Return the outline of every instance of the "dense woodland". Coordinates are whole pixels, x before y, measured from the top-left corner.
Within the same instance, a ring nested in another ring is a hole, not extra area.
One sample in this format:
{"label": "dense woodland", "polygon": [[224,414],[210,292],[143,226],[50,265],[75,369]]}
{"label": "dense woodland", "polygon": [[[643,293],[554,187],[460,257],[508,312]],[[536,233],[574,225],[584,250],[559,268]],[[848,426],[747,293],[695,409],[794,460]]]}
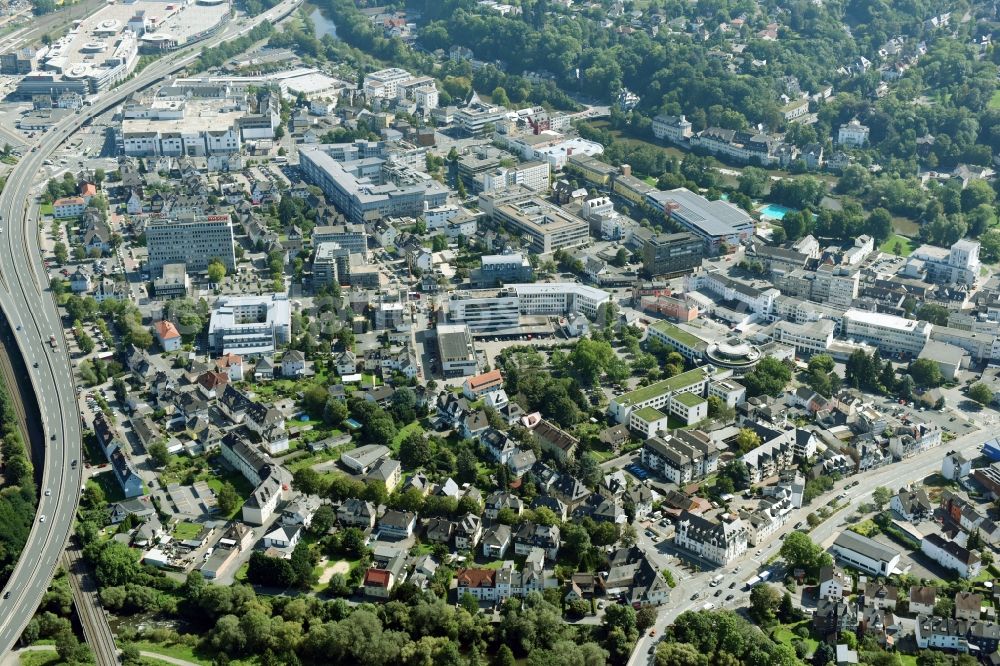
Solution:
{"label": "dense woodland", "polygon": [[1,589],[12,572],[29,534],[34,516],[37,499],[32,466],[17,422],[11,397],[6,387],[0,383],[0,433],[3,439],[0,448],[0,527],[0,582]]}

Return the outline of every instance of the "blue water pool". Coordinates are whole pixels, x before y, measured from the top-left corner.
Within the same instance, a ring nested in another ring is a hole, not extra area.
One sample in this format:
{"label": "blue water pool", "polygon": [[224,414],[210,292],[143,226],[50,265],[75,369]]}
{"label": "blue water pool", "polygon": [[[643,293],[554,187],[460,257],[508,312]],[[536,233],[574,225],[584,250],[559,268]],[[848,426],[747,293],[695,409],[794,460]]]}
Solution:
{"label": "blue water pool", "polygon": [[775,204],[768,204],[760,209],[760,214],[762,219],[766,219],[781,220],[788,212],[794,212],[794,209]]}

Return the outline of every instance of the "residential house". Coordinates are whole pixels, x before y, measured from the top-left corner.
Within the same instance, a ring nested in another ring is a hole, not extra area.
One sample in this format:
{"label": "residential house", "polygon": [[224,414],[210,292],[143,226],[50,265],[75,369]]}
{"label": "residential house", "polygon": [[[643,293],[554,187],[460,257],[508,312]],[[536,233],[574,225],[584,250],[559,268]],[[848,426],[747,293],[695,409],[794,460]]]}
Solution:
{"label": "residential house", "polygon": [[873,580],[867,580],[863,589],[864,599],[864,605],[874,607],[883,610],[895,610],[899,596],[898,590],[895,586],[889,585]]}
{"label": "residential house", "polygon": [[981,557],[978,551],[967,549],[956,542],[946,539],[936,532],[925,536],[921,542],[921,552],[937,562],[944,567],[958,572],[959,576],[966,579],[977,577],[982,567]]}
{"label": "residential house", "polygon": [[960,591],[955,594],[954,601],[954,618],[960,620],[976,621],[980,619],[984,598],[982,594],[965,591]]}
{"label": "residential house", "polygon": [[853,588],[853,581],[845,574],[843,570],[835,566],[826,566],[821,569],[820,573],[818,595],[820,599],[833,600],[839,600],[850,595]]}
{"label": "residential house", "polygon": [[532,431],[543,450],[550,451],[559,461],[566,462],[574,458],[579,440],[550,422],[542,418]]}
{"label": "residential house", "polygon": [[922,488],[915,490],[909,490],[904,488],[891,498],[890,503],[891,510],[903,519],[909,522],[918,522],[932,516],[933,506],[926,493]]}
{"label": "residential house", "polygon": [[305,372],[306,360],[302,352],[293,349],[284,354],[281,361],[282,377],[299,377],[303,376]]}
{"label": "residential house", "polygon": [[404,511],[398,511],[390,509],[386,511],[382,517],[378,522],[378,529],[380,536],[396,539],[404,539],[412,536],[416,521],[416,514]]}
{"label": "residential house", "polygon": [[553,560],[557,559],[560,542],[560,531],[558,526],[549,526],[537,525],[529,521],[522,524],[514,535],[515,555],[527,555],[533,547],[541,548],[548,559]]}
{"label": "residential house", "polygon": [[926,586],[912,585],[909,591],[909,612],[918,615],[929,615],[933,613],[933,609],[937,602],[937,589],[932,586]]}
{"label": "residential house", "polygon": [[483,556],[490,559],[499,559],[504,557],[512,541],[512,535],[511,528],[503,524],[497,524],[486,529],[481,539]]}
{"label": "residential house", "polygon": [[345,526],[349,526],[360,527],[364,529],[370,529],[374,527],[376,519],[376,507],[370,502],[355,498],[349,498],[337,509],[337,517],[339,522]]}

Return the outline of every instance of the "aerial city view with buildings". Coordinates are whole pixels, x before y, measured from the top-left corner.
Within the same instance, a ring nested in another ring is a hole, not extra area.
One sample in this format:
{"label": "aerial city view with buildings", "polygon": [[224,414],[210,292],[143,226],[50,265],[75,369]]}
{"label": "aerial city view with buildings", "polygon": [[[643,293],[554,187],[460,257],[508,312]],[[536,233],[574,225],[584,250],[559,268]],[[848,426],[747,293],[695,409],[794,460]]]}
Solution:
{"label": "aerial city view with buildings", "polygon": [[362,0],[10,1],[0,11],[0,664],[624,666],[1000,664],[1000,182],[993,167],[1000,165],[1000,9],[990,3],[673,2],[666,0],[411,0],[383,5]]}

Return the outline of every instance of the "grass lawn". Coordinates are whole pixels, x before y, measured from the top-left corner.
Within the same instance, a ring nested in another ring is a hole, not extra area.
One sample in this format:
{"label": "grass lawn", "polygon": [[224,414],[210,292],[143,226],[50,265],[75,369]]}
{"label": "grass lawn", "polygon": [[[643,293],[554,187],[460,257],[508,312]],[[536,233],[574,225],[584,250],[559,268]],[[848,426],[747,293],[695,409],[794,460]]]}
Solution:
{"label": "grass lawn", "polygon": [[901,249],[901,256],[908,256],[915,248],[915,244],[909,239],[898,234],[893,234],[878,248],[883,252],[890,253],[894,253],[894,247],[897,242],[899,242]]}
{"label": "grass lawn", "polygon": [[917,656],[908,654],[896,653],[902,666],[917,666]]}
{"label": "grass lawn", "polygon": [[182,521],[175,526],[172,534],[175,539],[183,540],[196,538],[201,532],[201,526],[187,521]]}
{"label": "grass lawn", "polygon": [[50,202],[49,204],[42,204],[40,207],[40,212],[42,215],[53,216],[54,214],[54,210],[53,206]]}
{"label": "grass lawn", "polygon": [[234,581],[242,583],[246,582],[247,574],[249,567],[249,562],[244,562],[240,567],[234,575]]}
{"label": "grass lawn", "polygon": [[114,475],[113,471],[109,470],[93,476],[92,476],[88,482],[93,482],[100,486],[103,491],[106,498],[109,503],[118,502],[125,499],[122,489]]}
{"label": "grass lawn", "polygon": [[54,665],[60,663],[59,655],[54,651],[31,651],[25,652],[20,655],[19,663],[23,666],[45,666]]}
{"label": "grass lawn", "polygon": [[[142,651],[150,652],[182,660],[204,665],[209,666],[213,663],[212,659],[203,658],[195,654],[192,648],[182,643],[161,644],[144,641],[138,641],[134,644]],[[230,664],[236,664],[236,661],[231,661]]]}
{"label": "grass lawn", "polygon": [[150,657],[141,657],[141,663],[145,666],[171,666],[172,662],[165,661],[161,659],[158,659]]}
{"label": "grass lawn", "polygon": [[492,569],[499,569],[503,564],[504,560],[499,559],[484,563],[477,563],[476,566],[481,568]]}
{"label": "grass lawn", "polygon": [[1000,90],[994,92],[988,104],[988,108],[1000,108]]}
{"label": "grass lawn", "polygon": [[808,649],[807,656],[811,655],[818,646],[818,641],[811,637],[801,638],[795,633],[795,629],[800,626],[805,626],[808,628],[810,624],[810,620],[806,620],[799,623],[791,625],[782,625],[773,630],[772,635],[773,640],[787,645],[792,648],[795,641],[800,641],[804,642]]}
{"label": "grass lawn", "polygon": [[414,421],[400,429],[389,445],[393,452],[397,455],[401,444],[410,434],[415,432],[420,433],[424,433],[424,429],[419,421]]}

